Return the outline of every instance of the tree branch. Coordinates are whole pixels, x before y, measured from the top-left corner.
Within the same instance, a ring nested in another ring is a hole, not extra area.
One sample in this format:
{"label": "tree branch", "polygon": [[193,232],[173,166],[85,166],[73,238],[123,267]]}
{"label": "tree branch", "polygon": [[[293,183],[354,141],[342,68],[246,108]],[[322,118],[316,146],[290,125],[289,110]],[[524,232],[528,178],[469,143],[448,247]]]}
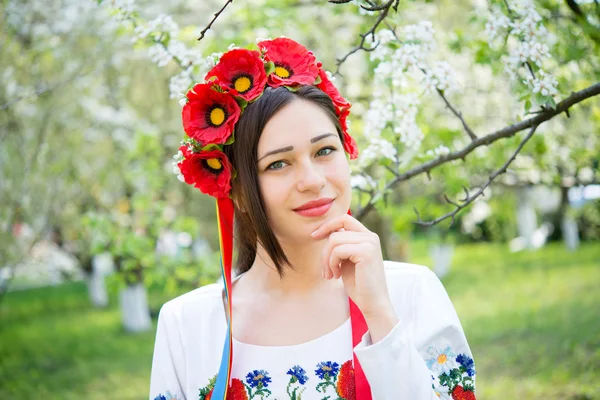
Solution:
{"label": "tree branch", "polygon": [[422,226],[432,226],[449,218],[452,219],[451,225],[455,224],[455,218],[458,213],[472,203],[476,199],[483,194],[485,189],[500,175],[506,172],[509,165],[511,164],[527,142],[533,135],[539,125],[536,125],[531,128],[529,132],[521,142],[511,157],[504,163],[502,167],[489,176],[488,181],[472,195],[467,194],[465,198],[460,200],[462,204],[451,201],[445,194],[444,196],[447,202],[455,206],[454,210],[443,215],[431,221],[424,221],[420,219],[415,223]]}
{"label": "tree branch", "polygon": [[[359,44],[353,48],[341,58],[337,59],[337,66],[335,74],[340,75],[340,70],[341,66],[347,59],[351,55],[360,50],[363,50],[369,52],[374,50],[377,46],[377,44],[370,48],[365,47],[365,41],[370,34],[375,42],[375,32],[378,27],[387,16],[391,7],[392,7],[397,0],[390,0],[380,6],[376,6],[369,8],[362,7],[368,11],[381,11],[377,19],[371,29],[364,34],[360,34],[361,40]],[[331,3],[340,4],[350,2],[345,0],[327,0]]]}
{"label": "tree branch", "polygon": [[223,13],[227,6],[233,2],[233,0],[227,0],[225,4],[223,6],[219,11],[215,13],[213,18],[205,28],[200,32],[200,36],[197,40],[199,41],[203,39],[207,31],[210,30],[213,24],[219,16]]}
{"label": "tree branch", "polygon": [[470,127],[468,125],[462,116],[462,113],[455,109],[447,99],[442,91],[438,89],[436,89],[438,93],[441,97],[445,103],[446,105],[452,112],[461,122],[465,130],[468,135],[472,140],[476,140],[478,138],[477,137]]}
{"label": "tree branch", "polygon": [[[570,107],[592,97],[596,96],[600,94],[600,81],[583,90],[573,93],[567,98],[557,104],[555,109],[546,109],[542,112],[534,117],[506,127],[479,138],[473,140],[462,149],[439,157],[415,167],[403,173],[395,173],[395,178],[386,185],[384,191],[392,190],[399,183],[407,180],[417,175],[428,172],[440,165],[459,159],[465,159],[466,156],[477,148],[484,145],[488,145],[500,139],[511,137],[524,129],[536,127],[558,115],[569,110]],[[356,218],[361,219],[374,208],[373,196],[369,200],[366,206],[359,210],[355,214]]]}

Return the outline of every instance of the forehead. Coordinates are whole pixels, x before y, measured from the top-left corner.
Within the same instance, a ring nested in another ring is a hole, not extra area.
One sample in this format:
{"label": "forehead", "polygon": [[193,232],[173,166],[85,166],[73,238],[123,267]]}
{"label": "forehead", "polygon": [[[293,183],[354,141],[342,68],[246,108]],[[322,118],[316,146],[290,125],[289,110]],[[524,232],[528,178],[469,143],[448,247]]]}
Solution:
{"label": "forehead", "polygon": [[301,99],[296,99],[275,113],[265,126],[259,140],[258,147],[258,151],[259,155],[270,150],[276,149],[281,147],[290,146],[310,145],[310,139],[320,134],[327,133],[336,133],[336,129],[334,124],[330,119],[322,108],[312,102]]}

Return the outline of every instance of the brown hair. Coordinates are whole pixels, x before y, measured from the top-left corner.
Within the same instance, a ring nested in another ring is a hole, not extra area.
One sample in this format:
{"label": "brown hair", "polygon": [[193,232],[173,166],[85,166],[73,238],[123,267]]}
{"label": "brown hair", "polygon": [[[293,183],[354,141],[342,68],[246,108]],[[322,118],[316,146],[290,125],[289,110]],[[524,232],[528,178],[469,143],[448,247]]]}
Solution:
{"label": "brown hair", "polygon": [[237,253],[236,272],[240,274],[249,270],[254,262],[257,250],[257,243],[261,244],[270,257],[281,276],[283,276],[285,266],[291,266],[281,246],[269,224],[262,195],[259,188],[258,177],[258,143],[263,130],[270,119],[283,107],[298,99],[309,101],[321,108],[334,124],[343,144],[343,134],[331,98],[315,86],[303,86],[295,91],[291,91],[283,87],[276,88],[266,87],[264,92],[260,98],[247,106],[236,125],[235,132],[235,140],[233,144],[225,147],[225,151],[238,175],[232,181],[232,194],[235,205],[234,232],[235,242],[234,246]]}

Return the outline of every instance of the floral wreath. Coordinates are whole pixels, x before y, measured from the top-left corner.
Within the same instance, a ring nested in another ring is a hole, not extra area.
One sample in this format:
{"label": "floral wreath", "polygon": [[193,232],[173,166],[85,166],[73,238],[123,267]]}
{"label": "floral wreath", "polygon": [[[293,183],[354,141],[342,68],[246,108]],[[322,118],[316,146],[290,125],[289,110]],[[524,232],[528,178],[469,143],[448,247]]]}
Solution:
{"label": "floral wreath", "polygon": [[228,197],[231,189],[231,180],[237,175],[222,148],[234,142],[235,126],[247,105],[260,98],[267,86],[275,88],[282,86],[293,92],[303,85],[313,85],[325,92],[332,100],[343,134],[343,148],[353,160],[359,155],[355,141],[348,133],[347,119],[351,105],[339,92],[332,82],[329,74],[322,69],[322,63],[316,61],[315,56],[302,45],[290,39],[282,37],[272,40],[265,40],[258,42],[258,50],[234,48],[223,54],[217,63],[205,77],[205,82],[196,84],[187,94],[182,112],[183,129],[188,137],[182,141],[178,152],[174,157],[174,171],[181,181],[194,186],[202,192],[218,199]]}

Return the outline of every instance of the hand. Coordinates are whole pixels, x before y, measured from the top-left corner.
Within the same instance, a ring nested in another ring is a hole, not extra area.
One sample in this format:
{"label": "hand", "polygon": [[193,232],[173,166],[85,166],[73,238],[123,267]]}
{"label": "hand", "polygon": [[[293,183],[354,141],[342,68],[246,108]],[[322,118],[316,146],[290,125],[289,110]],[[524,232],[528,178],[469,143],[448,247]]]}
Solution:
{"label": "hand", "polygon": [[389,296],[385,274],[379,237],[350,215],[344,215],[326,222],[311,234],[317,240],[326,239],[327,243],[323,250],[323,275],[325,279],[342,278],[346,292],[362,312],[369,325],[369,320],[390,320],[395,318],[395,313]]}

